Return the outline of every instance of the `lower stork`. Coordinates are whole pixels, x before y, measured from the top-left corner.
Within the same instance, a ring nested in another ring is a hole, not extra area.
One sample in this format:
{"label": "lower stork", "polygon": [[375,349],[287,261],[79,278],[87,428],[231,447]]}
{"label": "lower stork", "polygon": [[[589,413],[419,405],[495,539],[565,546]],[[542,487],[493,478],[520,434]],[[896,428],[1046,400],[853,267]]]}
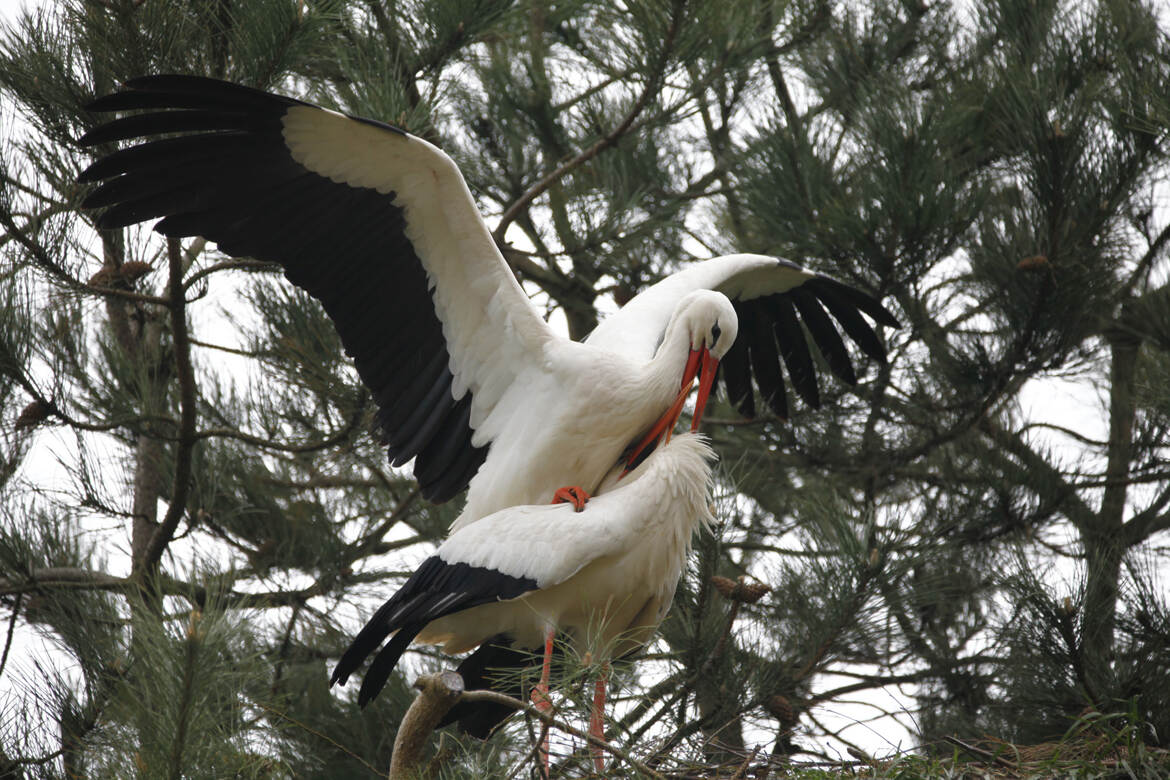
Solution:
{"label": "lower stork", "polygon": [[[600,648],[607,659],[627,655],[650,641],[670,605],[695,532],[711,523],[710,486],[712,453],[703,436],[682,433],[656,450],[613,489],[596,496],[579,513],[565,505],[522,505],[500,511],[455,531],[372,617],[340,659],[330,682],[343,684],[389,635],[367,670],[357,698],[362,707],[380,692],[405,649],[412,641],[443,646],[445,653],[460,653],[509,641],[518,648],[544,649],[544,662],[535,700],[546,703],[554,633],[563,632],[579,648]],[[590,732],[603,739],[602,717],[606,681],[604,675],[596,685]],[[463,704],[458,717],[474,720],[478,714]],[[493,725],[507,714],[488,712],[486,724]],[[476,664],[481,670],[495,655],[490,652]],[[594,762],[603,769],[600,750],[594,749]]]}

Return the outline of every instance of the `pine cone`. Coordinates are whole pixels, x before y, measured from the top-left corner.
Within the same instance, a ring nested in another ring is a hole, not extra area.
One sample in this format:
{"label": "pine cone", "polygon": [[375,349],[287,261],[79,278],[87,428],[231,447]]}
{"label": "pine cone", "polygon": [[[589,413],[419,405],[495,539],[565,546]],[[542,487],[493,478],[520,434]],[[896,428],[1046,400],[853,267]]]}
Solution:
{"label": "pine cone", "polygon": [[152,266],[147,263],[140,261],[131,261],[123,263],[119,270],[121,279],[130,287],[140,278],[153,270]]}
{"label": "pine cone", "polygon": [[51,411],[51,407],[47,402],[40,400],[35,400],[27,405],[21,412],[14,423],[15,430],[21,430],[27,428],[33,428],[48,417]]}
{"label": "pine cone", "polygon": [[726,598],[741,603],[750,604],[755,603],[772,590],[771,586],[761,583],[749,583],[746,576],[742,576],[735,580],[719,576],[713,576],[710,581],[719,592]]}
{"label": "pine cone", "polygon": [[764,703],[764,709],[779,722],[782,731],[788,732],[796,725],[797,719],[795,710],[791,702],[786,696],[779,694],[773,694]]}

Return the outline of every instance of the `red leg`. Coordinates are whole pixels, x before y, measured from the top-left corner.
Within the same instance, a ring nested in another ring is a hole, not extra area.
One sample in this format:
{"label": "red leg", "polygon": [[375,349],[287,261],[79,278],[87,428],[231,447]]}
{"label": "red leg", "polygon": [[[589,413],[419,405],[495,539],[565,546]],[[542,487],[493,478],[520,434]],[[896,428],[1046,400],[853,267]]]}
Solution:
{"label": "red leg", "polygon": [[558,489],[554,494],[551,504],[566,503],[571,503],[577,512],[582,511],[591,496],[582,488],[578,486],[566,486]]}
{"label": "red leg", "polygon": [[[555,630],[551,627],[546,631],[544,652],[540,682],[534,689],[531,696],[534,705],[541,711],[547,713],[552,707],[548,693],[552,650]],[[542,738],[540,750],[540,754],[543,767],[543,775],[546,779],[549,774],[549,737],[547,724],[542,723]]]}
{"label": "red leg", "polygon": [[[605,740],[604,727],[604,710],[609,671],[609,666],[607,662],[603,667],[595,684],[594,696],[591,710],[590,727],[590,734],[602,740]],[[591,749],[596,770],[599,774],[604,774],[605,764],[604,752],[599,746],[591,744]]]}

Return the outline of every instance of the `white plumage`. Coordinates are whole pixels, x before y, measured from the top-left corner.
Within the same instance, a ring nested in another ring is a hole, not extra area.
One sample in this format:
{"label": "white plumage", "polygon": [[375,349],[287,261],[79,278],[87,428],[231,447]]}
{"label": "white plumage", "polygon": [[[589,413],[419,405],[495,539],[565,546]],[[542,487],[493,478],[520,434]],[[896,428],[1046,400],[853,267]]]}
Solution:
{"label": "white plumage", "polygon": [[620,637],[639,645],[648,641],[670,605],[695,532],[710,525],[710,448],[695,434],[680,434],[653,454],[615,489],[594,497],[580,513],[565,504],[521,506],[499,511],[454,533],[435,553],[443,561],[464,563],[535,581],[538,589],[512,600],[483,605],[432,622],[416,637],[419,642],[442,645],[446,653],[466,652],[497,633],[508,633],[523,647],[537,647],[550,624],[582,638],[589,627],[602,631],[588,641],[609,647]]}

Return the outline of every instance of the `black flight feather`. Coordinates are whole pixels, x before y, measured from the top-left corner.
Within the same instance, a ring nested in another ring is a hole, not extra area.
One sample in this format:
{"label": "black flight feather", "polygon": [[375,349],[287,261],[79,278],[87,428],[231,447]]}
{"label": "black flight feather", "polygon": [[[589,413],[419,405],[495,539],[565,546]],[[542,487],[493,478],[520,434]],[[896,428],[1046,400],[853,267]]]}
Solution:
{"label": "black flight feather", "polygon": [[820,398],[816,375],[804,332],[795,313],[791,299],[783,295],[774,295],[765,299],[765,305],[772,318],[778,346],[790,379],[798,395],[812,408],[820,408]]}
{"label": "black flight feather", "polygon": [[871,358],[882,363],[886,362],[887,356],[884,346],[872,328],[838,291],[835,286],[815,283],[821,280],[811,280],[807,286],[839,323],[852,340]]}
{"label": "black flight feather", "polygon": [[856,384],[856,378],[848,352],[839,333],[815,296],[808,289],[796,288],[789,294],[799,313],[804,324],[833,373],[843,381],[850,385]]}
{"label": "black flight feather", "polygon": [[745,309],[748,314],[747,331],[750,363],[763,399],[776,415],[783,419],[788,417],[787,399],[773,327],[762,306],[755,301]]}
{"label": "black flight feather", "polygon": [[742,414],[749,419],[755,417],[754,393],[752,389],[747,340],[737,338],[721,361],[719,370],[722,376],[729,402]]}
{"label": "black flight feather", "polygon": [[[394,204],[396,194],[339,183],[307,170],[293,159],[283,137],[283,121],[289,108],[312,104],[244,86],[195,76],[165,75],[132,79],[123,90],[91,102],[91,112],[138,111],[100,125],[78,140],[85,147],[127,140],[136,145],[100,157],[80,175],[79,181],[100,183],[86,201],[88,207],[107,209],[96,218],[100,227],[116,228],[159,217],[155,230],[171,237],[204,236],[229,255],[253,257],[282,264],[287,277],[323,303],[359,373],[380,406],[378,420],[384,441],[392,442],[391,458],[402,464],[414,456],[416,476],[425,463],[426,479],[419,479],[423,496],[440,503],[461,493],[486,458],[487,447],[472,447],[469,408],[450,397],[449,357],[422,264],[405,233],[406,213]],[[377,121],[351,117],[375,128],[402,134],[399,129]]]}

